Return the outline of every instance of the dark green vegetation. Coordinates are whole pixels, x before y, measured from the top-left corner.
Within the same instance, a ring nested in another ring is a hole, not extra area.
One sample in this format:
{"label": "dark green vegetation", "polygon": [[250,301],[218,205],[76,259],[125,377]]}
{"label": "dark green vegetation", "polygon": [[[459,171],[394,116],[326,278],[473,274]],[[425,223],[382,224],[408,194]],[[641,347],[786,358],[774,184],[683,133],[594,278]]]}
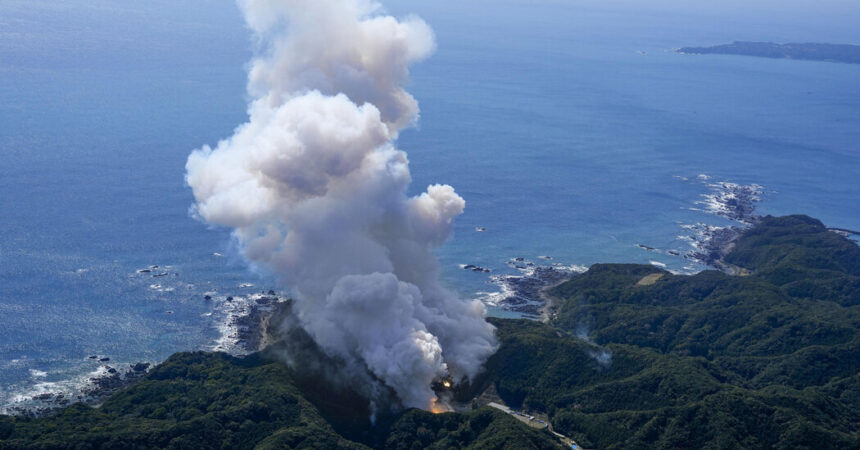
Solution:
{"label": "dark green vegetation", "polygon": [[[0,417],[0,449],[34,448],[115,449],[154,448],[182,449],[213,448],[247,449],[322,448],[368,449],[373,447],[400,449],[427,448],[477,448],[544,449],[557,448],[555,438],[531,429],[499,411],[484,408],[465,414],[433,414],[415,409],[386,419],[374,427],[369,424],[366,404],[348,393],[322,389],[296,376],[283,363],[257,355],[241,359],[218,353],[178,353],[154,369],[144,381],[115,395],[98,408],[77,404],[55,416],[39,419]],[[333,415],[348,416],[351,420],[343,421]]]}
{"label": "dark green vegetation", "polygon": [[[692,276],[676,276],[647,265],[595,265],[585,274],[557,287],[553,293],[563,300],[551,325],[522,321],[495,321],[503,345],[491,359],[481,388],[492,382],[505,402],[528,409],[548,412],[556,429],[579,440],[582,445],[604,448],[860,448],[860,256],[858,245],[825,229],[820,222],[801,215],[767,219],[741,237],[726,260],[753,272],[744,278],[709,270]],[[602,365],[593,357],[602,349],[612,353],[612,365]],[[651,285],[636,285],[645,275],[656,273],[664,275]],[[571,335],[585,330],[595,346]]]}
{"label": "dark green vegetation", "polygon": [[[466,401],[491,386],[509,406],[548,414],[555,429],[592,448],[860,448],[860,247],[804,215],[764,219],[737,241],[726,262],[748,269],[750,276],[731,276],[711,270],[691,276],[674,275],[651,266],[601,264],[552,291],[559,300],[551,323],[494,319],[502,347],[487,363],[487,371],[471,386],[458,392]],[[222,354],[182,353],[155,368],[144,381],[117,394],[98,409],[76,404],[56,416],[40,419],[0,417],[0,448],[501,448],[555,448],[558,442],[545,431],[537,431],[496,410],[481,408],[466,414],[435,414],[411,410],[380,418],[371,426],[367,402],[355,393],[334,389],[318,377],[299,374],[261,353],[240,360]],[[313,345],[299,336],[289,336],[302,349]]]}
{"label": "dark green vegetation", "polygon": [[678,53],[695,54],[729,54],[772,58],[808,60],[850,63],[860,64],[860,45],[813,43],[799,43],[779,44],[767,42],[749,42],[737,41],[733,43],[708,47],[684,47],[679,49]]}
{"label": "dark green vegetation", "polygon": [[860,253],[855,245],[835,233],[825,232],[820,221],[804,216],[791,216],[780,218],[766,218],[762,225],[747,232],[737,242],[733,250],[726,258],[727,262],[753,270],[762,278],[783,288],[789,296],[798,298],[833,301],[843,306],[855,306],[860,304]]}

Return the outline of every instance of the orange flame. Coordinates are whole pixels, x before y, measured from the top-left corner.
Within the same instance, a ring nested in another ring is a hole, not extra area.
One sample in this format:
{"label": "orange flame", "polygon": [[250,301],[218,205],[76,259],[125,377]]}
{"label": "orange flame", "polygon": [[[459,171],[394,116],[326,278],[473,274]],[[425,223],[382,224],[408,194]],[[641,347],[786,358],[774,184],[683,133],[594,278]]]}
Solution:
{"label": "orange flame", "polygon": [[429,409],[432,413],[436,414],[448,412],[451,412],[452,410],[449,405],[442,402],[435,398],[431,400],[431,403]]}

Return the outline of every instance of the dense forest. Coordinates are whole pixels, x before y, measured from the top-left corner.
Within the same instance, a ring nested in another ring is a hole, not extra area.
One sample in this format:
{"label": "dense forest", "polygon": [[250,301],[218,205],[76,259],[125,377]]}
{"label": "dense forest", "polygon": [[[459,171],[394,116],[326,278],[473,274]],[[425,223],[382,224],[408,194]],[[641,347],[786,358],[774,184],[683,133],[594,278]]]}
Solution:
{"label": "dense forest", "polygon": [[373,426],[365,404],[348,392],[328,392],[291,371],[280,361],[257,354],[244,358],[235,358],[222,353],[193,352],[176,354],[150,372],[145,380],[113,396],[98,408],[76,403],[54,416],[44,418],[0,417],[0,449],[30,448],[109,449],[163,448],[169,449],[220,448],[242,449],[327,448],[363,449],[376,448],[410,449],[417,448],[473,448],[546,449],[557,448],[556,439],[532,429],[503,413],[486,407],[464,414],[434,414],[419,410],[411,410],[385,418]]}
{"label": "dense forest", "polygon": [[499,352],[488,362],[485,383],[493,383],[504,400],[527,409],[548,411],[557,430],[575,437],[582,445],[602,448],[842,448],[860,447],[860,270],[860,248],[853,242],[826,229],[819,221],[803,216],[767,217],[739,238],[725,260],[750,271],[750,276],[731,276],[712,270],[689,276],[674,275],[651,266],[606,264],[592,266],[587,273],[557,287],[552,293],[562,300],[550,325],[521,321],[494,321],[503,342]]}
{"label": "dense forest", "polygon": [[[737,239],[724,261],[745,269],[740,277],[709,270],[693,275],[675,275],[650,265],[600,264],[550,291],[555,300],[549,323],[492,318],[501,344],[480,378],[456,392],[466,403],[489,391],[514,408],[547,415],[555,429],[588,448],[860,448],[860,246],[807,216],[767,217]],[[502,412],[476,404],[472,412],[435,414],[413,409],[375,416],[372,423],[368,402],[356,393],[333,388],[318,378],[298,373],[264,352],[240,359],[217,353],[178,353],[152,370],[143,381],[116,394],[98,408],[77,404],[46,418],[0,417],[0,448],[512,448],[559,448],[560,442],[546,431],[532,429]]]}

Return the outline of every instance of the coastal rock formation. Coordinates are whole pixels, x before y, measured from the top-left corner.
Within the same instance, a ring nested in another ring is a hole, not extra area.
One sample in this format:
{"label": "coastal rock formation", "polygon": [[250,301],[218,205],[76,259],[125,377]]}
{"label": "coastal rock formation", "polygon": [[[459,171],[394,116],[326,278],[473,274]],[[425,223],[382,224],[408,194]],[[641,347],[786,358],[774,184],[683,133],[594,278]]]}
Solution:
{"label": "coastal rock formation", "polygon": [[489,296],[484,301],[489,304],[513,312],[536,318],[540,316],[547,301],[545,290],[561,283],[584,271],[585,267],[578,266],[550,265],[552,266],[538,265],[521,257],[510,259],[508,265],[518,271],[519,275],[498,275],[490,277],[490,282],[498,286],[500,291]]}
{"label": "coastal rock formation", "polygon": [[45,392],[34,395],[4,408],[4,413],[28,417],[43,417],[55,414],[72,403],[81,403],[93,405],[99,404],[112,395],[122,389],[138,382],[146,375],[150,367],[150,363],[140,362],[126,366],[102,366],[75,391],[67,391]]}
{"label": "coastal rock formation", "polygon": [[[337,381],[339,372],[331,369],[344,362],[326,354],[300,326],[284,327],[287,322],[297,323],[286,301],[268,331],[281,339],[265,351],[239,358],[222,353],[193,352],[176,354],[150,371],[146,383],[118,392],[97,408],[78,404],[55,416],[38,419],[0,416],[0,448],[117,448],[349,448],[353,449],[464,448],[522,448],[557,449],[560,442],[591,448],[856,448],[860,417],[860,359],[860,246],[828,229],[820,222],[807,216],[763,217],[737,239],[726,260],[751,272],[742,278],[711,270],[691,275],[673,274],[647,264],[597,264],[551,291],[559,300],[557,314],[546,322],[492,318],[502,345],[487,362],[485,372],[473,382],[450,386],[443,379],[435,386],[465,409],[440,415],[418,409],[376,410],[371,400]],[[110,390],[115,386],[114,373],[100,383]],[[283,357],[292,357],[297,364],[283,365]],[[498,403],[497,410],[480,406],[489,402]]]}
{"label": "coastal rock formation", "polygon": [[[151,362],[137,362],[126,365],[122,364],[104,365],[98,367],[87,377],[78,382],[65,382],[56,384],[55,390],[22,396],[12,404],[5,405],[0,409],[1,413],[33,417],[40,417],[54,414],[70,404],[78,402],[91,405],[99,404],[116,392],[141,380],[147,373],[151,366]],[[225,300],[221,307],[224,311],[224,321],[221,325],[222,334],[213,349],[230,353],[236,356],[242,356],[261,350],[272,341],[269,332],[269,322],[272,316],[285,310],[289,310],[290,300],[279,298],[271,289],[268,294],[254,294],[246,297],[228,296],[232,301]],[[86,359],[95,363],[111,363],[111,357],[95,355],[89,355]],[[205,295],[210,301],[212,296]]]}

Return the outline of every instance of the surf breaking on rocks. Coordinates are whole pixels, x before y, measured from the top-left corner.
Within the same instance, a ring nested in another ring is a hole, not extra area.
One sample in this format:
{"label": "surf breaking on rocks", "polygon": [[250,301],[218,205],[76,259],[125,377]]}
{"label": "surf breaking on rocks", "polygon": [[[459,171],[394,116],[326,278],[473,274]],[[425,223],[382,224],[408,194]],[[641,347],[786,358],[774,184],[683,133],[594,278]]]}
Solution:
{"label": "surf breaking on rocks", "polygon": [[[689,250],[673,249],[662,249],[641,243],[635,244],[639,248],[649,252],[660,253],[675,257],[681,257],[689,263],[679,270],[668,269],[674,273],[695,273],[707,267],[712,267],[730,273],[738,273],[738,268],[724,263],[723,258],[732,247],[735,240],[749,227],[759,222],[761,218],[756,208],[765,195],[765,187],[754,183],[746,185],[725,181],[713,182],[711,176],[704,174],[691,178],[676,175],[680,180],[704,186],[708,189],[707,193],[700,194],[700,199],[691,204],[687,209],[726,219],[730,225],[717,225],[701,222],[679,224],[684,233],[677,236],[678,240],[689,244]],[[666,264],[656,261],[650,261],[651,264],[663,268],[667,268]]]}
{"label": "surf breaking on rocks", "polygon": [[232,228],[244,256],[252,264],[270,271],[295,292],[294,310],[302,327],[329,356],[339,359],[352,380],[363,380],[355,387],[373,399],[380,388],[393,391],[403,406],[439,410],[432,381],[450,377],[457,381],[473,378],[496,347],[493,327],[485,321],[485,310],[480,301],[461,299],[438,285],[438,264],[431,250],[449,238],[453,219],[463,211],[466,202],[448,185],[433,185],[415,198],[405,195],[410,178],[407,156],[393,145],[400,131],[417,122],[418,102],[402,88],[408,80],[409,65],[427,57],[434,49],[434,35],[427,24],[414,16],[401,20],[382,14],[380,4],[364,0],[243,0],[238,2],[257,44],[257,56],[249,63],[249,119],[226,140],[196,150],[188,157],[186,179],[196,199],[192,213],[208,223]]}

